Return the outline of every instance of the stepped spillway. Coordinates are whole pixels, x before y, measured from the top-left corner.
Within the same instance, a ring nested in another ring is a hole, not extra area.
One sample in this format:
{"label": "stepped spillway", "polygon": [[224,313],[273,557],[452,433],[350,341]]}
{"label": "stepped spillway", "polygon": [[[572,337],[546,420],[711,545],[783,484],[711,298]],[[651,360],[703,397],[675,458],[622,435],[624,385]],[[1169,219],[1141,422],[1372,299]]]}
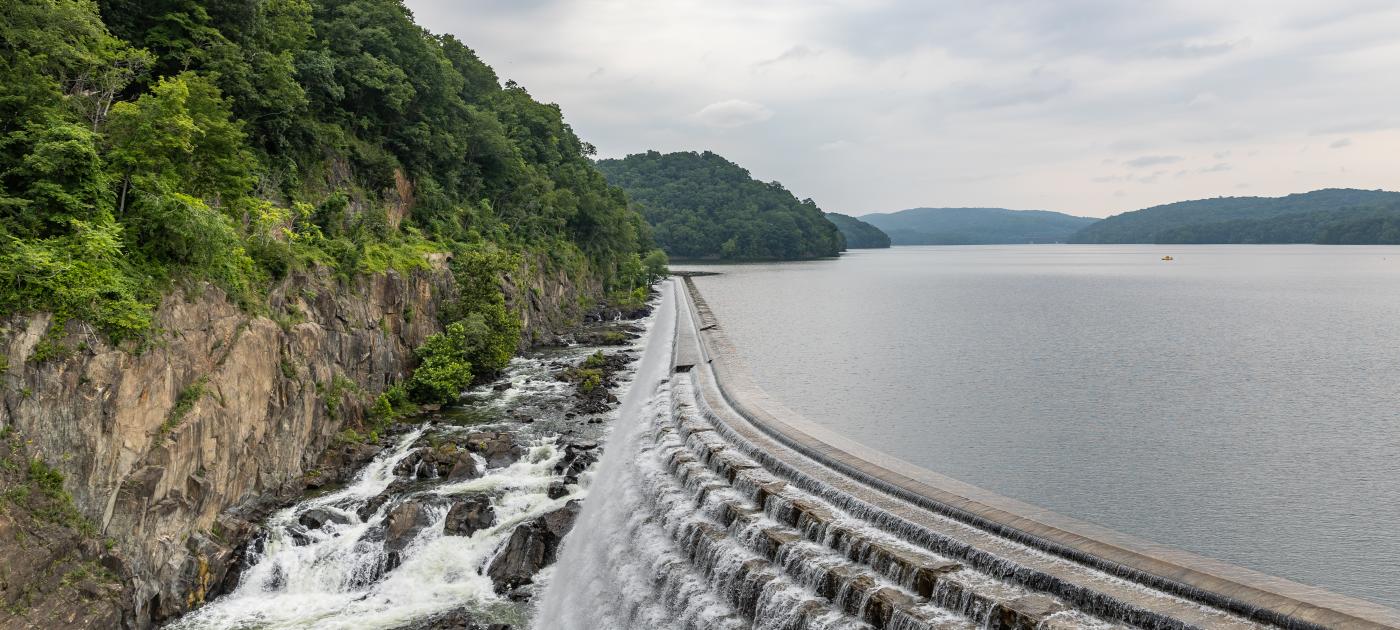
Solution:
{"label": "stepped spillway", "polygon": [[592,490],[536,614],[535,627],[545,629],[644,628],[752,628],[777,629],[884,628],[904,630],[971,628],[1396,628],[1400,620],[1395,611],[1136,540],[957,483],[860,446],[795,417],[752,385],[714,318],[692,286],[672,280],[658,314],[652,341],[627,397]]}

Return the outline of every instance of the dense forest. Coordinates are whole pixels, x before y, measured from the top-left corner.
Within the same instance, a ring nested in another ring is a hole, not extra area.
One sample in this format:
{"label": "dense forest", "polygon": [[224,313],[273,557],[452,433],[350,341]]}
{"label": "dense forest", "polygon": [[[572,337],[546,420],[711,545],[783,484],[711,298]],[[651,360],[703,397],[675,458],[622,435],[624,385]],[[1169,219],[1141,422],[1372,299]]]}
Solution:
{"label": "dense forest", "polygon": [[1115,215],[1085,228],[1073,237],[1072,243],[1328,243],[1333,244],[1400,243],[1395,234],[1396,208],[1400,208],[1400,193],[1349,189],[1325,189],[1276,198],[1258,197],[1226,197],[1173,203]]}
{"label": "dense forest", "polygon": [[857,218],[838,213],[826,213],[826,218],[834,224],[841,233],[848,248],[857,249],[887,248],[892,245],[889,236],[879,229]]}
{"label": "dense forest", "polygon": [[[606,280],[610,289],[627,293],[649,281],[643,260],[652,250],[645,223],[591,164],[592,147],[575,136],[556,106],[535,101],[521,86],[500,80],[462,41],[422,30],[399,0],[248,0],[208,3],[174,0],[29,0],[6,3],[0,23],[0,314],[47,310],[59,321],[84,319],[118,341],[149,338],[154,304],[182,281],[211,281],[248,309],[258,310],[270,285],[298,269],[327,268],[346,275],[425,266],[428,252],[451,252],[464,297],[452,310],[446,333],[425,347],[418,395],[430,399],[504,363],[520,332],[516,316],[506,310],[496,279],[528,252],[548,256],[549,264]],[[648,258],[653,274],[665,262],[658,252]]]}
{"label": "dense forest", "polygon": [[1379,207],[1356,207],[1287,214],[1265,218],[1245,219],[1199,223],[1155,232],[1155,243],[1168,244],[1400,244],[1400,203]]}
{"label": "dense forest", "polygon": [[1049,243],[1064,242],[1084,226],[1094,223],[1096,219],[1073,216],[1055,212],[1032,210],[1013,210],[997,208],[916,208],[890,213],[865,214],[860,219],[886,232],[895,245],[949,245]]}
{"label": "dense forest", "polygon": [[620,159],[602,160],[597,164],[610,182],[624,188],[653,229],[656,242],[670,256],[695,259],[799,259],[833,256],[846,249],[841,234],[810,199],[800,201],[779,183],[755,181],[746,170],[714,153],[683,152],[664,154],[652,151]]}

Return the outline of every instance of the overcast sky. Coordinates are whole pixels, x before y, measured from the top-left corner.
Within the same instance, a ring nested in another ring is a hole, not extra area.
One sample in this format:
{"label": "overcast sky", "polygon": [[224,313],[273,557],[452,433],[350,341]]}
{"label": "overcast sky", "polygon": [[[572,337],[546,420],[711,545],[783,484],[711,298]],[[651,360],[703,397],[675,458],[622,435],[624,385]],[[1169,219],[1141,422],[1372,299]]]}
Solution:
{"label": "overcast sky", "polygon": [[540,100],[558,103],[575,130],[608,158],[644,151],[712,150],[746,167],[758,179],[780,181],[799,198],[812,197],[823,209],[857,215],[921,206],[995,206],[1103,216],[1166,202],[1214,196],[1279,195],[1325,187],[1400,188],[1400,3],[1393,0],[1086,0],[1003,1],[989,0],[406,0],[419,22],[431,31],[456,34],[505,79],[514,79]]}

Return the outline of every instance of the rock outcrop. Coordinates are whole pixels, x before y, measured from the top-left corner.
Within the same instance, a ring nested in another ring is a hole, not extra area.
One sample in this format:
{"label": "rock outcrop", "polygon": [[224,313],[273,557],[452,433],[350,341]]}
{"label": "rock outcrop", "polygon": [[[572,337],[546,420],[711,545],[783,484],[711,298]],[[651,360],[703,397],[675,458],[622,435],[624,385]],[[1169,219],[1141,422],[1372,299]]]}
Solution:
{"label": "rock outcrop", "polygon": [[[73,321],[59,328],[48,315],[10,318],[0,332],[0,352],[9,368],[4,374],[0,425],[24,437],[33,456],[59,469],[77,510],[95,526],[94,540],[110,540],[110,555],[132,586],[125,625],[144,628],[201,604],[223,582],[236,546],[270,510],[301,494],[308,480],[344,481],[375,447],[351,444],[341,466],[317,469],[318,456],[332,446],[345,423],[357,421],[374,394],[407,376],[415,347],[439,328],[434,316],[440,301],[453,292],[451,275],[439,259],[435,270],[404,275],[392,271],[347,282],[321,273],[289,279],[270,295],[271,316],[252,315],[238,308],[217,289],[184,290],[168,296],[156,312],[157,336],[142,348],[131,344],[116,348],[88,326]],[[68,550],[56,544],[49,548],[54,563]],[[46,602],[30,600],[21,607],[42,610]],[[33,360],[41,346],[52,359]]]}
{"label": "rock outcrop", "polygon": [[531,583],[535,574],[541,569],[554,563],[563,537],[570,531],[581,509],[581,503],[574,499],[561,508],[516,526],[506,543],[493,559],[487,569],[487,575],[491,578],[498,593],[508,593]]}

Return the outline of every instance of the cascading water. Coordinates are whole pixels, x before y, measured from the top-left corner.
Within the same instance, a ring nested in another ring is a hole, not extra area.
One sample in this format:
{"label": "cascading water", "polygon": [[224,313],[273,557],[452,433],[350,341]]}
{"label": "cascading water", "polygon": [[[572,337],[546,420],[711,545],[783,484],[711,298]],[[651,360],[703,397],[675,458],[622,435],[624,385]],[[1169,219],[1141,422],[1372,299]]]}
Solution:
{"label": "cascading water", "polygon": [[879,628],[902,630],[1028,628],[1258,628],[1257,623],[1054,558],[1010,540],[993,539],[967,525],[902,504],[888,512],[869,504],[876,492],[790,451],[779,458],[780,444],[759,448],[722,418],[715,395],[704,395],[706,363],[671,372],[672,361],[693,361],[696,329],[684,294],[669,289],[657,313],[657,324],[579,520],[569,536],[533,622],[536,630],[597,630],[645,628],[800,630]]}
{"label": "cascading water", "polygon": [[[665,284],[639,363],[610,430],[595,422],[533,423],[512,430],[523,452],[502,462],[499,449],[479,445],[494,418],[526,404],[532,391],[559,386],[554,379],[529,378],[520,363],[509,387],[484,406],[486,418],[468,426],[424,426],[399,438],[344,488],[279,512],[270,521],[235,591],[178,623],[176,628],[474,628],[448,616],[466,610],[470,623],[521,626],[529,620],[537,630],[599,630],[643,628],[794,630],[860,629],[929,630],[1020,628],[1257,628],[1259,624],[1046,553],[909,504],[888,502],[877,492],[755,432],[714,392],[706,363],[672,372],[673,362],[698,361],[690,309],[675,283]],[[578,515],[553,567],[541,569],[555,553],[531,546],[529,555],[549,557],[503,582],[494,570],[524,532],[565,511]],[[609,431],[608,448],[593,474],[572,457]],[[462,516],[489,503],[494,517],[466,532],[452,531]],[[441,462],[439,444],[474,443],[470,457]],[[575,471],[568,487],[560,487],[560,470]],[[536,594],[534,610],[517,603]],[[593,431],[581,444],[577,431]],[[587,495],[581,511],[572,502]]]}
{"label": "cascading water", "polygon": [[[398,479],[393,470],[414,452],[412,447],[429,427],[404,435],[394,447],[373,460],[350,486],[281,511],[271,518],[261,539],[249,553],[248,565],[236,590],[174,624],[176,629],[225,628],[390,628],[468,604],[504,609],[490,579],[480,571],[516,524],[558,508],[574,496],[549,499],[544,490],[554,477],[553,468],[562,454],[552,440],[540,440],[517,462],[468,481],[449,482],[389,500],[376,508],[370,503]],[[449,502],[432,500],[481,493],[495,494],[496,525],[464,537],[443,534]],[[386,549],[385,522],[394,507],[415,500],[424,502],[425,524],[406,544],[399,566],[391,566],[391,553]],[[327,520],[321,528],[308,528],[304,517],[311,513]],[[509,610],[496,610],[496,616],[510,616]]]}
{"label": "cascading water", "polygon": [[[464,619],[473,624],[523,628],[532,610],[527,601],[549,577],[534,564],[521,568],[506,560],[519,531],[563,513],[576,513],[576,501],[586,496],[591,476],[588,467],[616,412],[584,412],[574,386],[559,376],[561,369],[581,363],[599,348],[578,346],[544,351],[513,360],[502,381],[471,393],[467,406],[446,410],[393,439],[343,487],[307,499],[272,515],[246,550],[236,588],[166,627],[182,630],[306,628],[380,629],[450,627]],[[624,388],[631,379],[629,366],[610,373],[610,385]],[[607,352],[630,356],[651,336],[643,333],[630,347]],[[540,550],[528,541],[523,556]],[[628,324],[621,329],[631,334],[642,330]]]}
{"label": "cascading water", "polygon": [[[566,538],[562,552],[537,611],[534,627],[541,629],[584,630],[626,626],[622,622],[630,602],[622,600],[628,592],[651,592],[649,582],[652,570],[629,560],[643,555],[633,545],[662,544],[662,540],[635,539],[627,534],[642,526],[648,511],[641,508],[644,500],[634,479],[638,474],[637,454],[643,434],[651,427],[657,415],[669,413],[669,399],[666,395],[676,317],[672,284],[664,284],[649,343],[622,404],[609,441],[611,445],[599,463],[591,487],[590,500],[586,501],[573,531]],[[703,600],[704,588],[695,591]]]}

